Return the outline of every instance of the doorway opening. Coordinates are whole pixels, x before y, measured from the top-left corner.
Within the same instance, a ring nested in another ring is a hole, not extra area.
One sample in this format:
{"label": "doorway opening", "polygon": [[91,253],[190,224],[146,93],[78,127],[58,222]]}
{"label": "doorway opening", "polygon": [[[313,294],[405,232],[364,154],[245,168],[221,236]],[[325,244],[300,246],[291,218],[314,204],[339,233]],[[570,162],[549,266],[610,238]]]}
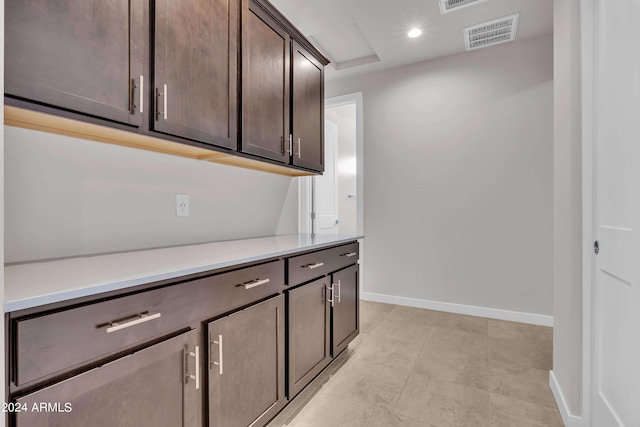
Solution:
{"label": "doorway opening", "polygon": [[363,235],[363,185],[362,174],[363,170],[362,155],[362,93],[354,93],[325,100],[325,170],[322,176],[301,178],[299,232],[315,234],[340,234]]}

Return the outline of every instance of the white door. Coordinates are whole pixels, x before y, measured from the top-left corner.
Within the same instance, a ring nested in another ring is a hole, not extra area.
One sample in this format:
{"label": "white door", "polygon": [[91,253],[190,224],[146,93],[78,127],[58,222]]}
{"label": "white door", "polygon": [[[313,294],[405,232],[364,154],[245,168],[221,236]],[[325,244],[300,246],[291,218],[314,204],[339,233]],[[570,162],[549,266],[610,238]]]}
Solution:
{"label": "white door", "polygon": [[315,199],[314,203],[315,219],[315,233],[322,234],[330,234],[337,233],[339,228],[338,195],[337,160],[338,128],[336,124],[327,120],[325,122],[325,169],[322,176],[314,177],[314,191]]}
{"label": "white door", "polygon": [[595,275],[593,279],[592,331],[593,335],[592,368],[592,426],[602,427],[617,426],[640,427],[640,398],[638,391],[640,380],[640,243],[639,234],[640,208],[640,161],[637,148],[640,142],[640,1],[620,1],[598,0],[595,17],[596,29],[595,46],[594,149],[595,165],[595,235],[599,245],[599,254],[595,256]]}

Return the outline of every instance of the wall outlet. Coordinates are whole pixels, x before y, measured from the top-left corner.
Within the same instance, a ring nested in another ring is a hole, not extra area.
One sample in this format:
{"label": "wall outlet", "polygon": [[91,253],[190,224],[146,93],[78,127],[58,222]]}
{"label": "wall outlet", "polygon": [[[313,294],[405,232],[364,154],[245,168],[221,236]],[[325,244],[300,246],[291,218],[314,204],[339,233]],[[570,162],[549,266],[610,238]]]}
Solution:
{"label": "wall outlet", "polygon": [[185,216],[189,216],[189,195],[187,194],[176,194],[176,214],[178,217]]}

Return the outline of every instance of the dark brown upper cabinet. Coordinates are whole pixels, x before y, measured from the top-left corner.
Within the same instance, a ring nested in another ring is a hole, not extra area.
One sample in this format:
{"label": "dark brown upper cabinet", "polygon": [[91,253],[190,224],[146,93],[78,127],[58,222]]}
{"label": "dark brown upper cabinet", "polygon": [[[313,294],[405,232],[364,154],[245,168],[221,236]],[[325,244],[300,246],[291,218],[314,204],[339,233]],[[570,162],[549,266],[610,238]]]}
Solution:
{"label": "dark brown upper cabinet", "polygon": [[235,0],[156,0],[154,26],[154,73],[152,130],[228,148],[236,149],[237,141],[237,50],[239,7]]}
{"label": "dark brown upper cabinet", "polygon": [[292,56],[292,140],[293,149],[292,158],[292,164],[298,166],[317,171],[324,171],[324,141],[323,137],[324,125],[324,88],[323,65],[306,49],[294,40]]}
{"label": "dark brown upper cabinet", "polygon": [[6,0],[5,5],[5,93],[9,96],[88,115],[127,125],[140,126],[144,120],[139,108],[142,100],[140,89],[144,82],[145,42],[145,8],[143,0],[72,0],[58,1],[36,0]]}
{"label": "dark brown upper cabinet", "polygon": [[329,62],[266,0],[55,0],[5,0],[5,124],[126,146],[293,176],[310,175],[323,171],[323,66]]}
{"label": "dark brown upper cabinet", "polygon": [[243,0],[242,15],[242,97],[241,120],[242,136],[240,144],[241,151],[321,173],[324,168],[323,135],[324,87],[324,66],[329,62],[307,42],[305,48],[301,34],[267,2],[259,0]]}
{"label": "dark brown upper cabinet", "polygon": [[290,50],[291,46],[289,34],[269,15],[259,6],[250,0],[243,0],[242,29],[242,137],[241,148],[243,152],[287,163],[289,159],[289,141],[290,129],[289,118],[290,96]]}

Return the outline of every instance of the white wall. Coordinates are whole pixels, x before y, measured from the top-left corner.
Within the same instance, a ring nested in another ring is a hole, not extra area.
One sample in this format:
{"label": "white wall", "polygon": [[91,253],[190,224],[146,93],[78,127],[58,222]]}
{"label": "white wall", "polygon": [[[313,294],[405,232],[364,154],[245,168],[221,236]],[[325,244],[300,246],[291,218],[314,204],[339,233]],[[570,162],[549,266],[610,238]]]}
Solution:
{"label": "white wall", "polygon": [[364,97],[364,199],[365,203],[364,244],[366,251],[364,297],[390,300],[414,305],[459,310],[498,317],[514,317],[526,321],[550,323],[552,310],[553,176],[553,36],[548,35],[351,79],[326,83],[326,97],[361,91]]}
{"label": "white wall", "polygon": [[[0,259],[4,258],[4,162],[4,108],[0,112],[0,224],[3,224],[0,228]],[[4,93],[4,0],[0,0],[0,93]],[[5,340],[4,333],[5,329],[4,324],[4,315],[0,321],[0,359],[4,368],[5,364],[5,348],[4,344]],[[2,305],[4,305],[4,264],[2,264],[2,273],[0,276],[0,292]],[[5,369],[3,368],[0,373],[0,383],[5,384]],[[0,427],[5,427],[5,414],[0,415]]]}
{"label": "white wall", "polygon": [[[13,262],[196,243],[209,241],[235,239],[297,232],[297,182],[294,178],[112,145],[93,142],[18,128],[6,127],[5,149],[6,207],[5,262]],[[190,217],[177,217],[175,213],[175,193],[185,193],[190,195]]]}
{"label": "white wall", "polygon": [[566,405],[565,409],[560,401],[559,406],[569,414],[578,415],[582,413],[581,398],[583,357],[582,352],[582,208],[581,95],[581,75],[580,0],[554,0],[554,71],[555,115],[554,228],[554,269],[553,273],[554,289],[554,344],[553,374]]}

